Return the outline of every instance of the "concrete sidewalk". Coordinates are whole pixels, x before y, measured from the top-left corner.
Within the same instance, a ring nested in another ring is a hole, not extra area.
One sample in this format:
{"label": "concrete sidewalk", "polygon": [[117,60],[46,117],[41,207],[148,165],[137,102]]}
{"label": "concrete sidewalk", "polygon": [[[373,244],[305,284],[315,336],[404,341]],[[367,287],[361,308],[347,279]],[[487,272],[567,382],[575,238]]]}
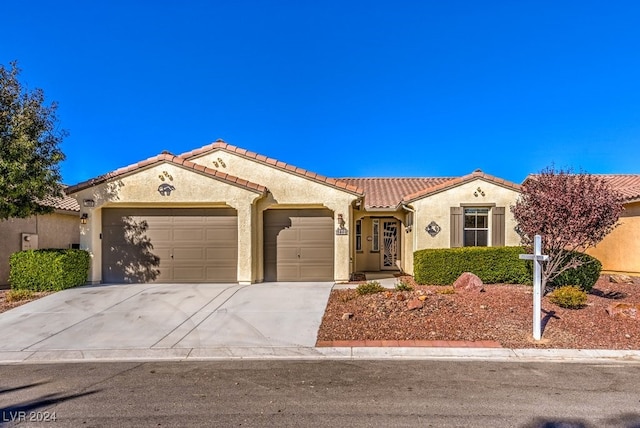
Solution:
{"label": "concrete sidewalk", "polygon": [[[640,363],[640,351],[524,349],[504,349],[491,344],[448,343],[444,346],[425,343],[398,343],[393,346],[347,343],[316,347],[317,334],[333,283],[268,283],[247,286],[235,284],[140,284],[88,286],[62,291],[0,314],[0,364],[88,361],[220,360],[239,359],[298,359],[311,360],[334,359],[442,359],[497,361],[567,361],[601,363]],[[391,288],[396,281],[389,279],[382,284]],[[339,289],[347,285],[334,285]]]}

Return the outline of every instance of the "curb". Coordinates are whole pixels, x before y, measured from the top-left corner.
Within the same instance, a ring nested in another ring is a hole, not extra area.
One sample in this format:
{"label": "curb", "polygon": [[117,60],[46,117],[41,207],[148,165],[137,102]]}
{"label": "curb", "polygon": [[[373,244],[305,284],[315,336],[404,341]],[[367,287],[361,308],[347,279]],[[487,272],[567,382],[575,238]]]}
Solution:
{"label": "curb", "polygon": [[474,348],[462,347],[458,348],[444,347],[375,347],[236,347],[190,348],[126,349],[116,350],[112,349],[31,351],[0,351],[0,365],[13,364],[27,364],[100,362],[215,361],[256,360],[312,360],[316,361],[345,360],[438,360],[461,361],[514,362],[569,362],[598,364],[625,363],[640,364],[640,351],[632,350],[541,349]]}

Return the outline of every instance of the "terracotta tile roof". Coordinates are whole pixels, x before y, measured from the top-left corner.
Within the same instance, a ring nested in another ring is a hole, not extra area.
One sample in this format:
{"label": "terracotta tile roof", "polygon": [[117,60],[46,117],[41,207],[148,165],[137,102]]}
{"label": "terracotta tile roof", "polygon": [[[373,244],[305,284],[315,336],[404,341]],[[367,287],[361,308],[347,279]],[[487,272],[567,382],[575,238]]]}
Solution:
{"label": "terracotta tile roof", "polygon": [[449,180],[429,188],[405,196],[403,200],[405,202],[410,202],[448,189],[477,179],[481,179],[488,182],[520,192],[521,190],[521,186],[515,183],[487,174],[480,170],[476,170],[470,174],[461,177],[455,178]]}
{"label": "terracotta tile roof", "polygon": [[412,194],[448,181],[452,179],[451,177],[438,177],[434,178],[340,178],[341,181],[363,189],[365,196],[365,209],[386,208],[396,208],[402,202],[405,195]]}
{"label": "terracotta tile roof", "polygon": [[266,187],[242,179],[189,161],[182,157],[167,153],[163,153],[156,156],[109,173],[77,184],[66,189],[66,194],[75,193],[85,189],[104,182],[136,171],[143,168],[162,162],[166,162],[199,172],[221,181],[259,193],[267,193]]}
{"label": "terracotta tile roof", "polygon": [[40,202],[42,205],[49,206],[57,210],[69,211],[74,212],[79,212],[80,208],[78,203],[75,199],[65,195],[61,198],[47,197]]}
{"label": "terracotta tile roof", "polygon": [[[593,176],[603,178],[611,187],[611,188],[621,194],[625,202],[634,202],[640,199],[640,174],[592,174]],[[531,174],[522,182],[525,182],[530,179],[536,177],[537,174]]]}
{"label": "terracotta tile roof", "polygon": [[640,200],[640,174],[594,174],[594,175],[602,178],[615,190],[621,194],[626,202],[632,202],[630,201]]}
{"label": "terracotta tile roof", "polygon": [[309,179],[361,196],[363,195],[363,189],[351,184],[344,182],[344,181],[326,177],[286,163],[231,145],[221,140],[219,140],[213,143],[191,151],[179,155],[179,157],[190,159],[200,156],[215,150],[222,150],[250,159],[255,160],[264,164],[284,170]]}

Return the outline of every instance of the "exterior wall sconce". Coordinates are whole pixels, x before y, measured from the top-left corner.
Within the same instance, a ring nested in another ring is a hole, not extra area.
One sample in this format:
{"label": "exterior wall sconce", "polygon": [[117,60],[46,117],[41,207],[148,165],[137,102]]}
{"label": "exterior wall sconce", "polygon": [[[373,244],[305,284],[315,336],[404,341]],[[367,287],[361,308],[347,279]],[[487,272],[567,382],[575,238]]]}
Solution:
{"label": "exterior wall sconce", "polygon": [[83,213],[80,218],[80,223],[84,225],[87,224],[88,220],[88,215],[87,213]]}
{"label": "exterior wall sconce", "polygon": [[338,213],[337,218],[338,227],[336,231],[336,235],[347,235],[348,233],[348,229],[346,229],[345,225],[345,221],[343,217],[343,214],[339,214]]}
{"label": "exterior wall sconce", "polygon": [[95,207],[95,200],[91,199],[84,199],[83,202],[83,206],[86,207]]}
{"label": "exterior wall sconce", "polygon": [[479,194],[483,196],[484,198],[485,194],[485,193],[479,186],[474,193],[474,196],[477,197],[479,196]]}

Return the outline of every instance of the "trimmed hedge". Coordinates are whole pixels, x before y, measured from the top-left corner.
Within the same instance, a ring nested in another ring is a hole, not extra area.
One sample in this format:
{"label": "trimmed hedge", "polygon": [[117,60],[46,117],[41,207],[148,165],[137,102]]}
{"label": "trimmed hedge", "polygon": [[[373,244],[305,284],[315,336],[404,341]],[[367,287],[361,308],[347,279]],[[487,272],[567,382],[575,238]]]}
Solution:
{"label": "trimmed hedge", "polygon": [[87,251],[74,249],[42,249],[16,252],[10,256],[10,270],[9,281],[13,290],[52,291],[57,291],[85,284],[89,268],[90,256]]}
{"label": "trimmed hedge", "polygon": [[532,276],[527,265],[532,265],[533,262],[519,259],[519,255],[527,252],[521,247],[465,247],[461,248],[441,249],[428,249],[416,251],[414,255],[414,278],[418,284],[445,285],[451,285],[463,272],[471,272],[478,276],[484,283],[493,284],[498,283],[531,284]]}
{"label": "trimmed hedge", "polygon": [[583,264],[576,268],[570,269],[563,272],[552,281],[550,283],[550,287],[555,288],[565,286],[576,286],[587,292],[589,292],[598,280],[601,273],[602,265],[599,260],[587,254],[578,252],[571,252],[570,255],[575,255]]}

